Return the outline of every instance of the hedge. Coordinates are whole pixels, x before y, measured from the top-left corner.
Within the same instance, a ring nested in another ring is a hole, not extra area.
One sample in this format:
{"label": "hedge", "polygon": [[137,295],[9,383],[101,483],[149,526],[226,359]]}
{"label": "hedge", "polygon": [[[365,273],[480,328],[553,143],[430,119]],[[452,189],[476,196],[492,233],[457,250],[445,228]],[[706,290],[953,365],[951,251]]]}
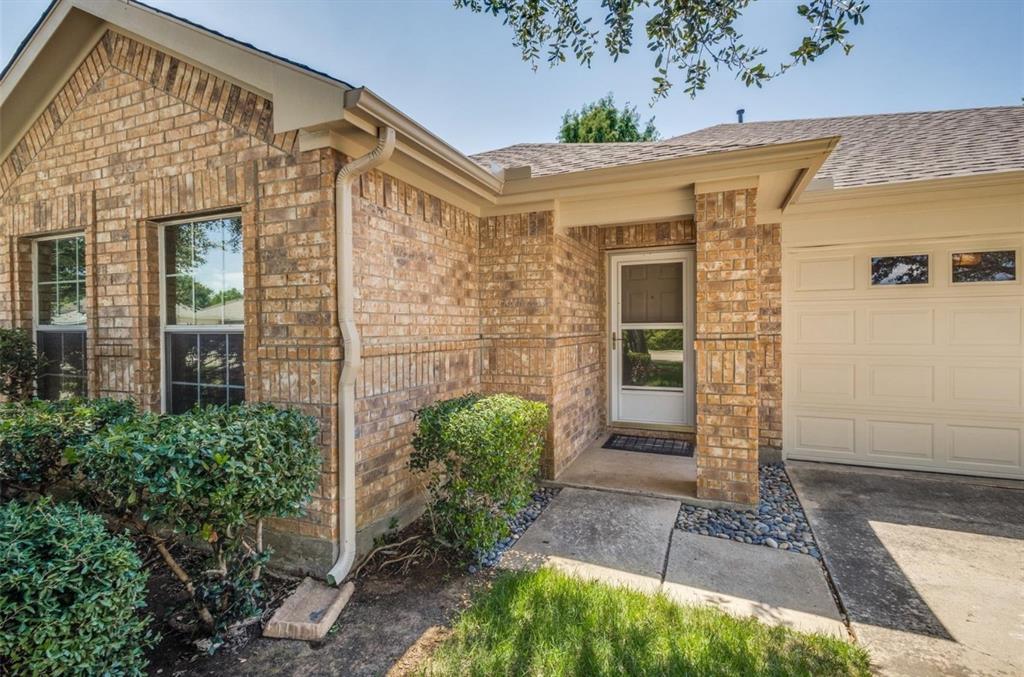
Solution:
{"label": "hedge", "polygon": [[10,502],[0,505],[0,674],[51,675],[142,675],[147,662],[142,652],[156,640],[148,628],[149,619],[138,612],[144,604],[147,577],[129,539],[108,533],[101,518],[72,503],[54,505],[48,498],[31,503]]}
{"label": "hedge", "polygon": [[[165,561],[192,596],[202,623],[212,632],[257,612],[261,601],[260,571],[268,556],[260,539],[263,519],[298,516],[320,481],[321,454],[315,419],[293,410],[275,408],[268,404],[245,404],[231,407],[207,407],[176,416],[146,414],[106,427],[78,449],[80,467],[91,495],[112,514],[151,538]],[[211,558],[199,571],[187,572],[164,545],[164,529],[178,539],[203,541],[210,546]]]}
{"label": "hedge", "polygon": [[56,401],[43,401],[11,402],[0,404],[0,482],[20,491],[43,493],[53,484],[69,477],[73,469],[77,448],[98,431],[108,425],[136,416],[136,405],[130,400],[97,399],[87,400],[74,398]]}

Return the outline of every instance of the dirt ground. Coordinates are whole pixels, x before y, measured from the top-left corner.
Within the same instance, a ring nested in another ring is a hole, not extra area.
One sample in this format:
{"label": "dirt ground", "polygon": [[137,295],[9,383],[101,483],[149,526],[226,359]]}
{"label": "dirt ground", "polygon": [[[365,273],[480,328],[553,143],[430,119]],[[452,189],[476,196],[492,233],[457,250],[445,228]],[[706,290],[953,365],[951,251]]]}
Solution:
{"label": "dirt ground", "polygon": [[[165,601],[162,609],[150,609],[158,618],[155,624],[165,636],[160,645],[150,652],[150,674],[171,677],[190,675],[335,676],[401,675],[415,669],[422,659],[445,635],[449,620],[466,604],[471,593],[488,580],[486,575],[468,575],[464,567],[455,568],[439,561],[430,565],[413,568],[402,574],[371,574],[357,580],[354,595],[326,639],[315,643],[253,637],[246,642],[230,644],[211,656],[197,650],[190,640],[160,620],[172,613],[169,601],[175,593],[174,581],[155,574],[151,585],[153,596]],[[257,634],[257,625],[251,628],[251,636]]]}

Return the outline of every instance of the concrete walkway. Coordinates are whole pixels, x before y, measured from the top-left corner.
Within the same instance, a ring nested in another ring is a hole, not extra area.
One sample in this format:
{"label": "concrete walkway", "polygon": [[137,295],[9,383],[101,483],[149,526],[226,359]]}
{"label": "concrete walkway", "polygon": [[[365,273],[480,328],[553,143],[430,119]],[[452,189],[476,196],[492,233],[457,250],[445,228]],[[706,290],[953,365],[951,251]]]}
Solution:
{"label": "concrete walkway", "polygon": [[502,568],[530,568],[547,565],[590,579],[652,592],[660,591],[685,604],[711,604],[736,615],[752,616],[767,623],[843,637],[849,637],[818,561],[808,556],[683,532],[674,528],[680,501],[565,487],[502,560]]}
{"label": "concrete walkway", "polygon": [[1024,482],[897,471],[862,469],[825,464],[790,462],[786,469],[802,502],[858,641],[868,649],[881,675],[1024,675]]}

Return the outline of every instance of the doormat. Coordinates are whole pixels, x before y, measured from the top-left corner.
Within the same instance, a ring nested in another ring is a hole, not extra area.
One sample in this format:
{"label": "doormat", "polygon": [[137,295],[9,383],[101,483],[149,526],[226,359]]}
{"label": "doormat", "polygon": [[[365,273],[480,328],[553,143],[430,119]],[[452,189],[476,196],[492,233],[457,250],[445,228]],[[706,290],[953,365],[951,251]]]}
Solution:
{"label": "doormat", "polygon": [[604,444],[603,448],[608,449],[688,457],[694,457],[694,446],[692,442],[681,440],[618,434],[612,434]]}

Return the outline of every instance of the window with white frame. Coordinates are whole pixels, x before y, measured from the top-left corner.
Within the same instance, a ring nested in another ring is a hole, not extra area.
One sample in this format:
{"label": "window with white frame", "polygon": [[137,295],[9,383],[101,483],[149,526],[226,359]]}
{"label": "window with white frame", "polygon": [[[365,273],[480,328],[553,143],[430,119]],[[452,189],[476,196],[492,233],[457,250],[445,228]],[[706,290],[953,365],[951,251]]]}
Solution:
{"label": "window with white frame", "polygon": [[197,405],[241,403],[245,397],[243,350],[244,297],[241,218],[234,215],[167,224],[162,227],[162,300],[164,364],[164,409],[171,413],[182,413]]}
{"label": "window with white frame", "polygon": [[37,395],[44,400],[86,395],[86,381],[85,248],[83,235],[76,234],[42,238],[34,241],[33,317],[37,349],[44,361],[37,383]]}

